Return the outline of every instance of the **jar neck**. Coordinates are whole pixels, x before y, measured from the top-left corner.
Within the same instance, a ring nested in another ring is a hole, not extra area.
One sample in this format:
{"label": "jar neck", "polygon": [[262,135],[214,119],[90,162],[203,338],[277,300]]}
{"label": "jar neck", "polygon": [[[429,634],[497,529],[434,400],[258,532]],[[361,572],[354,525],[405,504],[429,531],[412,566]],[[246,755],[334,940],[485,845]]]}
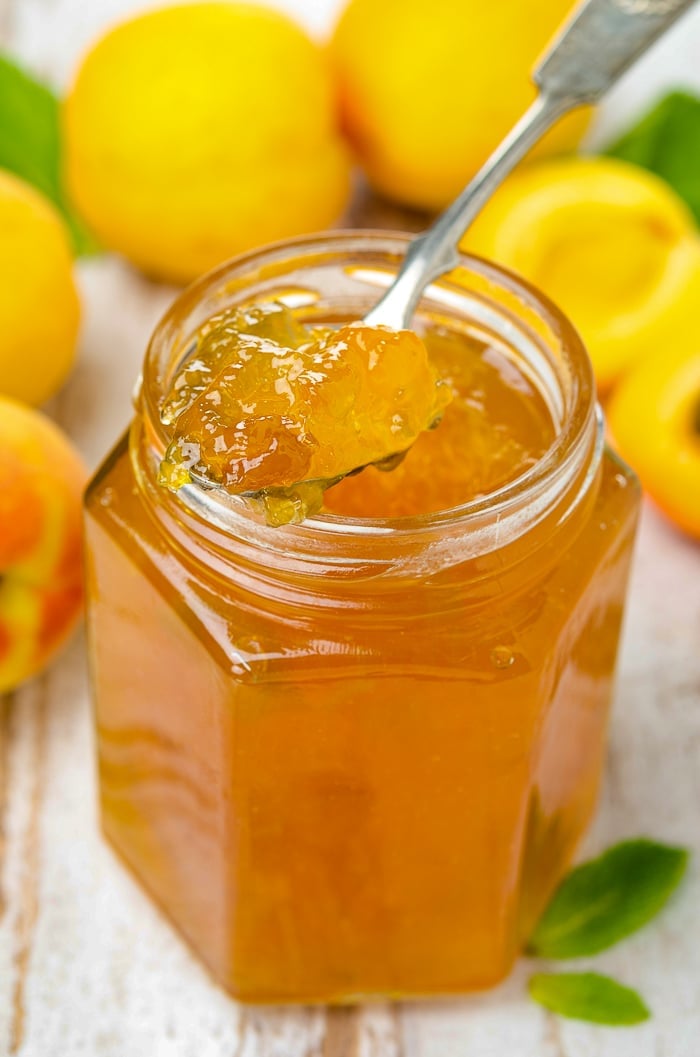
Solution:
{"label": "jar neck", "polygon": [[158,414],[173,376],[191,347],[194,334],[204,320],[222,308],[267,298],[285,301],[305,320],[360,318],[394,276],[408,237],[369,233],[349,233],[281,245],[235,260],[183,293],[156,330],[147,354],[130,449],[144,498],[164,532],[204,564],[225,576],[245,574],[257,580],[257,592],[278,591],[285,578],[298,591],[317,593],[320,577],[326,585],[370,580],[387,584],[437,576],[445,570],[470,563],[475,576],[519,563],[558,531],[595,489],[602,451],[602,424],[596,409],[590,363],[574,330],[549,302],[521,281],[484,262],[464,257],[461,267],[429,288],[417,313],[446,325],[467,324],[508,346],[548,401],[556,429],[556,439],[544,456],[522,476],[489,495],[445,511],[408,518],[358,519],[329,515],[316,516],[299,525],[271,528],[240,498],[193,483],[172,494],[157,485],[157,469],[170,437]]}

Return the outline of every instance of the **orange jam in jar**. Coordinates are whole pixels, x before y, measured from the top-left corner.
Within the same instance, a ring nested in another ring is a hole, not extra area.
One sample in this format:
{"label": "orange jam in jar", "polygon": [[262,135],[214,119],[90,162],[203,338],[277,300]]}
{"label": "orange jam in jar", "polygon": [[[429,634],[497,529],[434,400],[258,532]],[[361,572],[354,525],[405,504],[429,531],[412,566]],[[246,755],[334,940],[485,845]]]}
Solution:
{"label": "orange jam in jar", "polygon": [[135,421],[93,479],[87,498],[90,656],[96,706],[102,815],[106,835],[225,988],[244,1001],[345,1002],[369,997],[447,994],[488,986],[505,975],[570,860],[595,806],[605,751],[607,720],[638,502],[636,481],[604,447],[589,361],[572,327],[544,297],[498,268],[471,258],[428,290],[414,324],[453,397],[438,428],[421,434],[395,470],[367,469],[325,491],[323,509],[297,524],[270,526],[256,504],[196,475],[172,492],[159,483],[159,470],[174,436],[163,407],[207,320],[230,309],[279,302],[305,327],[340,327],[365,315],[395,272],[407,240],[381,233],[347,234],[275,246],[235,260],[184,292],[160,324],[148,349]]}

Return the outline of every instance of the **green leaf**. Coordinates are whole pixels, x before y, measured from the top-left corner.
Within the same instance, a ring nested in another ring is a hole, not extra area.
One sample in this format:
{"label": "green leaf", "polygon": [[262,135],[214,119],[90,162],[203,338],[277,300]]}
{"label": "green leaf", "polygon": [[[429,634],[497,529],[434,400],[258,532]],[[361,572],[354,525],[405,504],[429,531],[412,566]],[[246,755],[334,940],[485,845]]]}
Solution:
{"label": "green leaf", "polygon": [[576,868],[564,879],[539,922],[529,943],[528,952],[542,957],[558,959],[592,955],[609,947],[641,927],[659,912],[681,880],[688,861],[688,852],[682,848],[667,846],[644,838],[620,843],[599,857]]}
{"label": "green leaf", "polygon": [[61,212],[70,230],[76,254],[95,252],[96,244],[70,209],[61,184],[60,104],[56,96],[45,86],[15,64],[10,58],[0,53],[0,167],[9,170],[41,191]]}
{"label": "green leaf", "polygon": [[638,993],[609,977],[595,973],[576,973],[554,974],[541,973],[532,976],[528,985],[529,993],[534,1000],[551,1011],[570,1018],[612,1026],[627,1026],[637,1024],[650,1018],[650,1011]]}
{"label": "green leaf", "polygon": [[700,223],[700,97],[681,91],[674,91],[662,99],[630,130],[617,141],[606,149],[605,153],[636,164],[657,174],[667,181],[686,202]]}

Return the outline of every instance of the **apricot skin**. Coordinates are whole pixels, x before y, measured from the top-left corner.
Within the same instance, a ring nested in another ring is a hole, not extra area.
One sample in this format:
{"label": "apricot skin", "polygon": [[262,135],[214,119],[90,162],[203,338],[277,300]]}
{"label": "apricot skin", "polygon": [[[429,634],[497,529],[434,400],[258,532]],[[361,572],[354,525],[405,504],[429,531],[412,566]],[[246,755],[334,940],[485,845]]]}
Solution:
{"label": "apricot skin", "polygon": [[662,347],[628,374],[617,387],[608,406],[608,421],[615,446],[636,472],[649,496],[681,530],[700,540],[700,346],[689,352],[687,346],[676,348]]}
{"label": "apricot skin", "polygon": [[78,621],[82,605],[81,497],[87,473],[81,459],[61,430],[41,413],[9,398],[0,397],[0,693],[9,691],[42,669],[57,652]]}

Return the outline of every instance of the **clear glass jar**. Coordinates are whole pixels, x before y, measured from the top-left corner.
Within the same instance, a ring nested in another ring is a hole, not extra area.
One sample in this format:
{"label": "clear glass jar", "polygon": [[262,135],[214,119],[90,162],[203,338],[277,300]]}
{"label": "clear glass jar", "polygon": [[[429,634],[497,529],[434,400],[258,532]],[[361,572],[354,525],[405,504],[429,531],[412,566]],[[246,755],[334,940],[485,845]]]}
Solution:
{"label": "clear glass jar", "polygon": [[604,447],[589,361],[573,328],[545,298],[510,275],[474,258],[430,288],[419,309],[417,325],[488,337],[532,378],[549,403],[557,427],[555,442],[533,468],[492,495],[437,513],[392,520],[319,515],[298,526],[269,528],[241,501],[191,484],[173,496],[156,484],[156,471],[169,437],[158,408],[199,324],[223,306],[276,297],[313,322],[360,318],[394,274],[407,239],[369,231],[292,242],[238,258],[185,291],[160,323],[149,346],[133,425],[96,474],[87,496],[89,639],[97,722],[102,811],[106,835],[226,989],[244,1001],[336,1001],[460,992],[493,984],[505,974],[566,867],[593,811],[601,776],[609,705],[638,501],[636,481]]}

